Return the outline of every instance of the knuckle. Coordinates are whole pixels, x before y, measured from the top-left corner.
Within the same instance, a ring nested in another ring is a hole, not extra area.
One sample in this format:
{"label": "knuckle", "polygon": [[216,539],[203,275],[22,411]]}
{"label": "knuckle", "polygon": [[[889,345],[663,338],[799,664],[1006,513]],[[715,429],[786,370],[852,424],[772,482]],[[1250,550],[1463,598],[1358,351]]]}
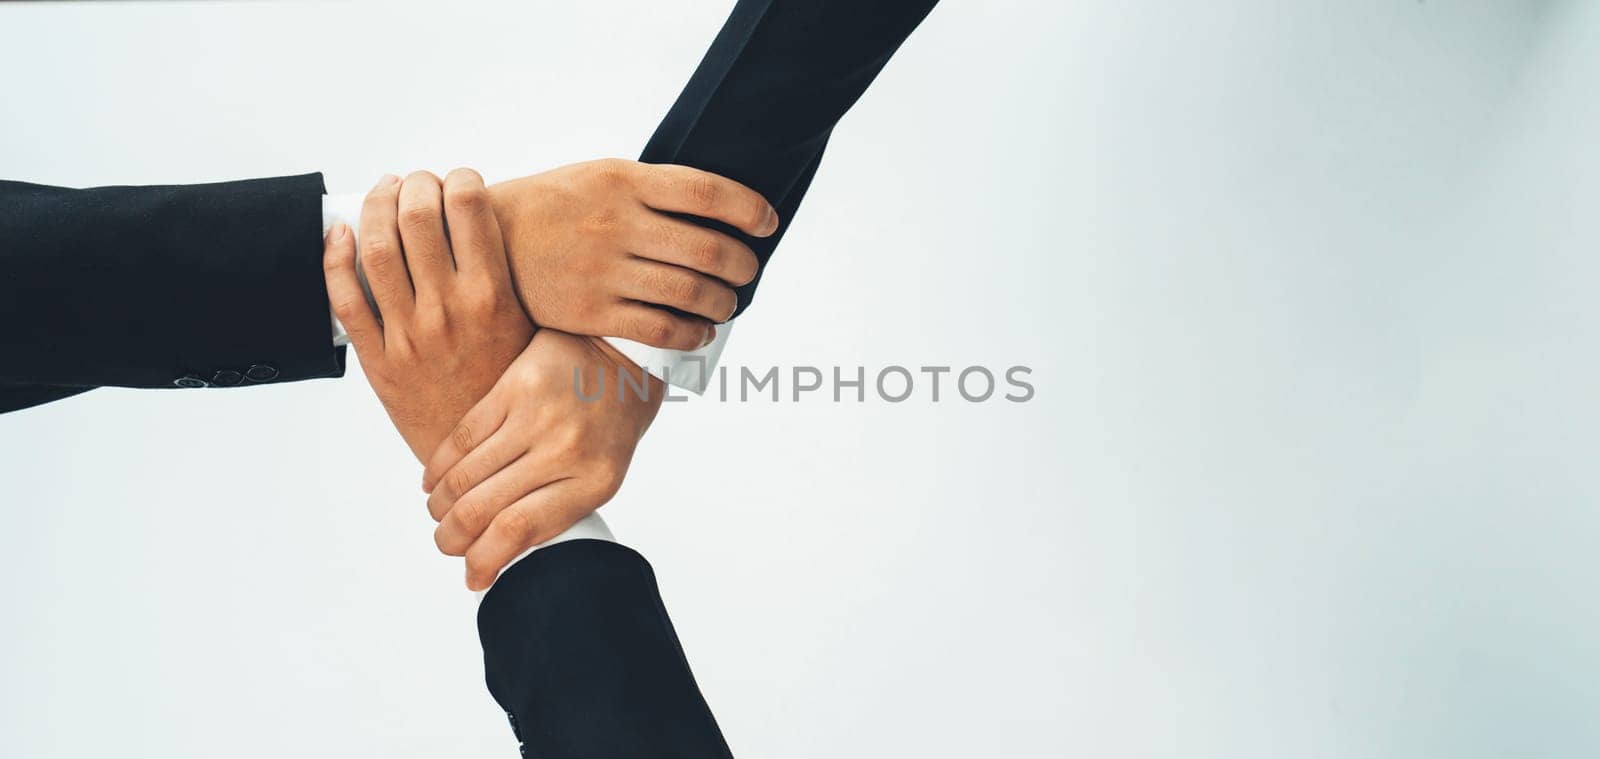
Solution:
{"label": "knuckle", "polygon": [[572,380],[571,374],[565,376],[560,372],[542,368],[536,368],[521,376],[519,391],[522,398],[529,402],[538,402],[570,387]]}
{"label": "knuckle", "polygon": [[353,320],[351,317],[359,316],[363,310],[367,309],[367,305],[364,300],[352,297],[339,300],[333,303],[333,309],[335,313],[342,321],[349,322]]}
{"label": "knuckle", "polygon": [[672,319],[669,324],[670,328],[664,336],[659,341],[660,346],[671,350],[690,351],[699,347],[699,337],[704,333],[698,328],[694,327],[686,320],[681,320]]}
{"label": "knuckle", "polygon": [[457,524],[469,534],[475,534],[481,531],[493,516],[489,511],[484,499],[468,496],[459,499],[451,509],[451,514],[457,519]]}
{"label": "knuckle", "polygon": [[690,244],[688,252],[693,268],[706,273],[716,273],[722,260],[722,247],[719,241],[712,237],[706,236],[697,239]]}
{"label": "knuckle", "polygon": [[496,519],[493,526],[500,537],[519,543],[526,540],[533,535],[536,527],[534,520],[524,509],[510,509],[503,512]]}
{"label": "knuckle", "polygon": [[351,264],[348,258],[343,255],[339,255],[335,249],[330,247],[323,259],[323,267],[325,274],[333,275],[345,273],[351,268]]}
{"label": "knuckle", "polygon": [[717,183],[709,179],[701,178],[696,178],[685,181],[684,193],[690,200],[694,206],[702,210],[707,210],[715,208],[721,198],[721,188]]}
{"label": "knuckle", "polygon": [[392,183],[381,183],[369,191],[363,199],[363,208],[381,208],[392,209],[402,183],[394,182]]}
{"label": "knuckle", "polygon": [[459,466],[444,476],[443,483],[449,493],[464,494],[468,492],[477,484],[478,480],[474,472],[467,468]]}
{"label": "knuckle", "polygon": [[696,302],[704,295],[705,289],[703,281],[695,277],[687,275],[668,275],[663,277],[660,289],[664,294],[680,303],[691,303]]}
{"label": "knuckle", "polygon": [[416,338],[407,330],[395,330],[393,336],[386,333],[385,346],[385,358],[392,358],[394,364],[398,367],[403,367],[402,374],[406,371],[414,371],[416,362],[419,357]]}
{"label": "knuckle", "polygon": [[587,452],[584,447],[584,430],[581,425],[570,425],[549,433],[549,437],[553,451],[553,460],[559,469],[573,469],[582,467]]}
{"label": "knuckle", "polygon": [[632,162],[617,158],[607,158],[594,161],[591,165],[593,178],[597,183],[607,186],[616,186],[627,181],[632,166]]}
{"label": "knuckle", "polygon": [[502,325],[514,324],[519,328],[528,322],[527,317],[514,293],[507,288],[490,288],[485,291],[481,305],[485,316],[496,320],[495,324]]}
{"label": "knuckle", "polygon": [[476,447],[476,436],[470,425],[463,423],[457,426],[451,433],[451,441],[460,451],[469,451]]}
{"label": "knuckle", "polygon": [[393,263],[398,253],[393,245],[387,238],[374,236],[364,239],[361,245],[361,259],[366,266],[385,266]]}
{"label": "knuckle", "polygon": [[474,288],[461,294],[462,305],[467,312],[477,317],[487,317],[499,312],[501,305],[500,299],[492,289],[484,288]]}
{"label": "knuckle", "polygon": [[401,208],[399,215],[400,222],[403,226],[414,230],[429,228],[436,224],[439,218],[438,208],[425,204],[413,204]]}
{"label": "knuckle", "polygon": [[636,318],[632,331],[643,342],[658,346],[667,343],[674,333],[674,324],[670,318],[664,315],[652,314]]}
{"label": "knuckle", "polygon": [[450,332],[450,321],[447,314],[441,308],[433,307],[423,307],[419,306],[413,318],[414,332],[418,335],[429,339],[446,337]]}
{"label": "knuckle", "polygon": [[444,197],[448,212],[461,213],[474,213],[488,206],[488,196],[487,189],[480,183],[463,186],[452,186]]}

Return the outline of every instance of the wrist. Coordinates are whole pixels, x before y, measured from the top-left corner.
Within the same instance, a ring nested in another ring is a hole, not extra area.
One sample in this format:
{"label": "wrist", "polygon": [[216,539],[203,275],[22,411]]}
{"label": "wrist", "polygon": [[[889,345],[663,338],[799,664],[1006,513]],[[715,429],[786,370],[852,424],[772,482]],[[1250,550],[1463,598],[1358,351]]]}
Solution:
{"label": "wrist", "polygon": [[521,271],[517,250],[540,250],[542,246],[535,241],[525,240],[521,232],[520,211],[525,210],[526,190],[522,185],[525,180],[510,180],[486,187],[490,207],[499,227],[507,271],[511,274],[512,291],[527,318],[538,328],[544,326],[541,317],[549,314],[536,314],[536,300],[534,294],[524,290],[524,279],[527,274],[539,274],[539,266],[530,266],[531,272]]}
{"label": "wrist", "polygon": [[642,378],[648,391],[648,400],[658,404],[665,396],[666,384],[658,378],[620,352],[603,337],[581,336],[601,358],[615,370],[619,382],[624,374],[636,378]]}

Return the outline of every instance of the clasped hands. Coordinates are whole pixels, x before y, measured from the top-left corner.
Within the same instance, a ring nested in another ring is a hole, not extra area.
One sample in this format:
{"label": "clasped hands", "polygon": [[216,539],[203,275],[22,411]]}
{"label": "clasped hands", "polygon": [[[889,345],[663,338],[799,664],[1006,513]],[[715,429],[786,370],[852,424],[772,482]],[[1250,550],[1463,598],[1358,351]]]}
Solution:
{"label": "clasped hands", "polygon": [[372,387],[399,433],[425,468],[423,484],[439,550],[465,559],[468,588],[486,589],[505,566],[527,549],[554,537],[611,499],[622,483],[636,446],[659,410],[666,388],[600,337],[622,337],[665,349],[692,350],[705,345],[738,305],[733,288],[753,280],[759,267],[751,249],[733,237],[680,218],[684,214],[715,220],[759,238],[778,228],[776,212],[757,192],[731,180],[686,167],[608,159],[578,164],[490,186],[470,169],[457,169],[442,180],[427,172],[381,179],[364,200],[357,240],[347,225],[334,225],[325,241],[324,264],[329,297]]}

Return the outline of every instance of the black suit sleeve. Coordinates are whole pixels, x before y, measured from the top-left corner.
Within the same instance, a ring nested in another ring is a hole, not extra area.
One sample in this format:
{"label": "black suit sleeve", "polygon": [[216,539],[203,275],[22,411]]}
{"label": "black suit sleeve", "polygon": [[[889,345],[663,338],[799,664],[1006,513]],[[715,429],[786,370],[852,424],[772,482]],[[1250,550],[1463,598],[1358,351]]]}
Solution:
{"label": "black suit sleeve", "polygon": [[0,180],[0,412],[31,406],[101,386],[157,388],[206,385],[245,385],[341,375],[345,350],[334,347],[321,264],[321,176],[311,175],[199,185],[72,189]]}
{"label": "black suit sleeve", "polygon": [[477,616],[489,691],[506,712],[525,756],[545,759],[711,759],[732,757],[716,723],[698,688],[663,604],[650,566],[637,552],[615,543],[586,539],[565,542],[537,550],[507,570],[483,599]]}
{"label": "black suit sleeve", "polygon": [[[764,239],[750,238],[725,225],[707,223],[740,238],[757,253],[762,272],[793,217],[818,166],[834,126],[861,95],[904,40],[933,8],[937,0],[740,0],[695,73],[640,156],[643,162],[684,164],[736,179],[759,192],[775,206],[782,224],[776,234]],[[739,290],[738,314],[750,305],[759,277]]]}

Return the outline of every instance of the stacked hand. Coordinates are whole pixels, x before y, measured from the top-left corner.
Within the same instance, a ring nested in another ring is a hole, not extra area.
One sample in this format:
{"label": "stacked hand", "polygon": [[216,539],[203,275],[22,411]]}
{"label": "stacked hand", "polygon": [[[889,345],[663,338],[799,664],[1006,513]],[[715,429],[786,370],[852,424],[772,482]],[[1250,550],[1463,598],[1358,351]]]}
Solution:
{"label": "stacked hand", "polygon": [[431,174],[417,172],[404,181],[387,176],[368,194],[361,213],[361,265],[382,320],[370,310],[358,279],[356,242],[347,226],[338,225],[329,231],[324,260],[330,303],[349,336],[368,380],[397,429],[419,460],[426,460],[459,417],[485,394],[534,335],[534,328],[518,304],[510,282],[500,230],[481,178],[471,170],[457,169],[442,184]]}
{"label": "stacked hand", "polygon": [[616,353],[604,340],[541,329],[486,397],[469,411],[429,460],[424,476],[429,512],[439,524],[434,536],[439,549],[449,555],[465,556],[468,587],[486,588],[504,565],[530,546],[549,540],[607,501],[617,492],[639,441],[655,417],[665,394],[663,385]]}
{"label": "stacked hand", "polygon": [[[577,164],[489,187],[506,243],[515,287],[535,324],[579,335],[624,337],[661,348],[692,351],[712,339],[711,324],[731,318],[737,304],[733,287],[750,282],[757,275],[757,260],[749,247],[727,235],[663,213],[682,213],[718,220],[758,238],[777,230],[777,215],[759,194],[731,180],[690,168],[610,159]],[[682,316],[651,305],[677,309]]]}
{"label": "stacked hand", "polygon": [[[659,408],[665,388],[611,348],[599,335],[629,338],[661,348],[690,350],[710,340],[711,326],[734,313],[734,286],[750,281],[758,269],[753,251],[733,238],[667,214],[686,214],[719,220],[758,237],[777,230],[776,215],[761,196],[730,180],[689,168],[607,160],[580,164],[489,187],[471,170],[455,170],[443,182],[427,172],[383,180],[369,193],[361,213],[359,249],[348,229],[337,225],[327,236],[325,259],[330,298],[375,392],[413,453],[428,465],[423,480],[440,550],[466,558],[468,587],[483,589],[521,552],[556,535],[609,500],[619,488],[637,445]],[[361,290],[357,262],[370,287],[375,314]]]}

